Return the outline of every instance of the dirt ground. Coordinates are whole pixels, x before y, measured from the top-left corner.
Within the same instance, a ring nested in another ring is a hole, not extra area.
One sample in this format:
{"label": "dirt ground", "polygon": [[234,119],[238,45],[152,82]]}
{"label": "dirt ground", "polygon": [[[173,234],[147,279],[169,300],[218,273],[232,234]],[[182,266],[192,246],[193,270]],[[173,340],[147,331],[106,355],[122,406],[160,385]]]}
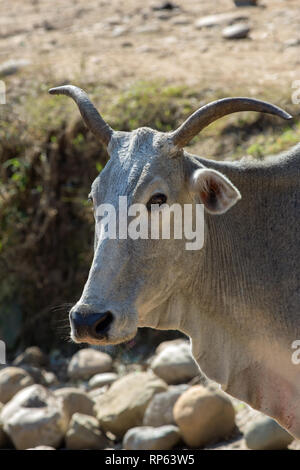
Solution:
{"label": "dirt ground", "polygon": [[[84,82],[97,78],[109,86],[118,88],[138,79],[163,78],[172,83],[185,84],[197,87],[240,88],[245,94],[259,96],[262,88],[278,86],[290,89],[292,81],[300,78],[300,46],[296,44],[300,37],[300,8],[298,0],[260,0],[257,7],[236,8],[231,0],[176,0],[177,9],[169,10],[153,10],[154,6],[161,5],[161,1],[115,0],[13,0],[7,9],[7,1],[1,0],[0,5],[2,12],[0,19],[0,63],[10,59],[26,59],[32,64],[27,70],[33,81],[36,71],[55,78],[56,83],[75,80],[84,73]],[[228,12],[234,12],[247,19],[251,26],[249,38],[245,40],[227,40],[222,38],[223,26],[196,28],[195,24],[202,16]]]}

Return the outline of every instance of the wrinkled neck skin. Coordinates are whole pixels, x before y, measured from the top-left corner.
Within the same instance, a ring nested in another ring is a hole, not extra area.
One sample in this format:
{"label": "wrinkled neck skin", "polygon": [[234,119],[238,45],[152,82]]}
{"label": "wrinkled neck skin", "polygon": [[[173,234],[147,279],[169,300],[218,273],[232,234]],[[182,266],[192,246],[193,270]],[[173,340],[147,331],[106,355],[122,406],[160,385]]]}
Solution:
{"label": "wrinkled neck skin", "polygon": [[[257,177],[249,183],[246,170],[231,165],[222,169],[218,162],[209,162],[210,166],[222,171],[240,189],[243,199],[230,211],[223,216],[206,216],[207,237],[203,253],[195,256],[188,282],[179,289],[174,289],[174,293],[161,305],[148,314],[143,326],[161,329],[178,329],[191,338],[193,356],[205,375],[220,384],[223,390],[275,419],[295,437],[300,439],[300,366],[292,363],[292,342],[300,338],[300,317],[299,313],[300,297],[298,268],[299,250],[295,245],[297,238],[291,229],[285,235],[287,245],[282,246],[282,240],[279,235],[284,220],[284,214],[289,212],[289,203],[293,204],[299,191],[299,170],[293,190],[294,179],[289,177],[280,179],[264,168],[252,169]],[[289,224],[299,224],[299,220],[290,220],[294,216],[289,213]],[[284,212],[279,221],[278,214],[283,206]],[[275,207],[274,213],[267,210]],[[276,191],[271,190],[276,183]]]}

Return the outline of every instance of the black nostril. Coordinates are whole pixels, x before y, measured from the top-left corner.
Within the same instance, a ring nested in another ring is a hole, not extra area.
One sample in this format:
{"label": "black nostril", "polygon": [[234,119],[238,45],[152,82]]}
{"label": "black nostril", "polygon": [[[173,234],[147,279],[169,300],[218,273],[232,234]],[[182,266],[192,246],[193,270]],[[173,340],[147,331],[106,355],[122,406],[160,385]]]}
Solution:
{"label": "black nostril", "polygon": [[102,316],[95,322],[93,326],[93,330],[97,337],[104,335],[108,330],[113,320],[113,315],[109,312],[104,312],[106,313],[98,314]]}
{"label": "black nostril", "polygon": [[83,313],[76,311],[72,311],[70,317],[71,323],[74,329],[75,334],[79,337],[92,336],[98,338],[100,338],[106,335],[108,331],[113,320],[113,316],[111,312],[95,313]]}

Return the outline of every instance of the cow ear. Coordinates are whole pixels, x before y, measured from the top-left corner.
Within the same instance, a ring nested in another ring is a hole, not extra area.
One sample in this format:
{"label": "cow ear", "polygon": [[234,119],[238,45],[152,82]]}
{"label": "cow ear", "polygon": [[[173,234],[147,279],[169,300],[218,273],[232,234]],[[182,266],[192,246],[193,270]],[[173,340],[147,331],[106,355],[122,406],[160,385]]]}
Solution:
{"label": "cow ear", "polygon": [[199,169],[195,170],[191,178],[191,188],[192,192],[198,194],[201,202],[209,213],[214,214],[223,214],[241,199],[241,195],[238,189],[232,184],[230,180],[219,172],[214,170],[205,168],[206,169]]}

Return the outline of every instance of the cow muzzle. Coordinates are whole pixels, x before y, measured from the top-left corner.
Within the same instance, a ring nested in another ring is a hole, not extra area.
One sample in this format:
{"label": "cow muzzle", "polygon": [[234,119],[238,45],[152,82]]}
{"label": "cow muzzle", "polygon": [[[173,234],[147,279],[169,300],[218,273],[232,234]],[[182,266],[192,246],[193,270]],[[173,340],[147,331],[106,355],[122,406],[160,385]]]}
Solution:
{"label": "cow muzzle", "polygon": [[70,320],[72,335],[72,339],[76,342],[89,342],[100,341],[107,338],[109,334],[110,329],[114,319],[112,313],[108,311],[99,313],[92,313],[82,312],[78,310],[72,310],[70,313]]}

